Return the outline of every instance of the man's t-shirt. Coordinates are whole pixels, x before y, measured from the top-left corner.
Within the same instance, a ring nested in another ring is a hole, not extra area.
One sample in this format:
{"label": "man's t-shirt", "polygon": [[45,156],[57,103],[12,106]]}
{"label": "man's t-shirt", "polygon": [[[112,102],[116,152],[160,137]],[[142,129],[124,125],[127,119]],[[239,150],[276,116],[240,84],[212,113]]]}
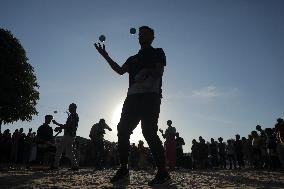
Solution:
{"label": "man's t-shirt", "polygon": [[75,137],[76,135],[77,128],[78,126],[79,118],[77,113],[73,113],[75,114],[70,114],[67,119],[65,126],[66,126],[64,130],[64,135],[69,135],[67,136]]}
{"label": "man's t-shirt", "polygon": [[185,145],[184,139],[181,137],[177,137],[176,140],[176,147],[178,148],[182,148],[183,145]]}
{"label": "man's t-shirt", "polygon": [[172,127],[168,127],[165,132],[166,139],[167,138],[169,138],[177,136],[176,135],[176,128],[171,126]]}
{"label": "man's t-shirt", "polygon": [[90,135],[89,135],[92,140],[102,140],[104,139],[105,129],[110,129],[110,127],[106,124],[97,123],[93,125],[90,132]]}
{"label": "man's t-shirt", "polygon": [[44,124],[40,126],[37,131],[37,139],[38,143],[44,143],[49,141],[53,139],[53,131],[52,126],[51,128],[48,124]]}
{"label": "man's t-shirt", "polygon": [[139,51],[136,55],[129,57],[122,67],[126,69],[129,74],[129,82],[128,95],[130,95],[140,93],[156,93],[162,96],[162,76],[158,77],[155,77],[150,74],[149,75],[149,70],[152,70],[157,68],[160,63],[162,66],[166,66],[166,58],[163,49],[159,48],[148,47],[150,48],[143,49]]}

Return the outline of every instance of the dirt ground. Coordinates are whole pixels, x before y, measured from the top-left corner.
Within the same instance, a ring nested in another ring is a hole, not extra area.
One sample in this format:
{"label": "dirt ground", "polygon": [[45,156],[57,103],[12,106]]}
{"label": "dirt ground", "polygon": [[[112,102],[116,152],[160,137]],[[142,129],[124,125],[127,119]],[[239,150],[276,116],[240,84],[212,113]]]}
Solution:
{"label": "dirt ground", "polygon": [[[147,186],[147,182],[153,178],[156,172],[152,170],[142,171],[130,171],[130,183],[127,185],[115,186],[109,183],[109,178],[114,174],[115,170],[111,169],[102,170],[98,171],[91,168],[82,168],[78,171],[69,171],[68,168],[62,168],[56,171],[51,171],[42,167],[32,168],[29,170],[20,167],[16,168],[2,168],[0,172],[0,189],[13,188],[73,188],[131,188],[135,189],[142,188],[151,188]],[[247,170],[178,170],[170,172],[172,179],[172,184],[158,188],[240,188],[284,188],[284,171],[253,170],[245,169]]]}

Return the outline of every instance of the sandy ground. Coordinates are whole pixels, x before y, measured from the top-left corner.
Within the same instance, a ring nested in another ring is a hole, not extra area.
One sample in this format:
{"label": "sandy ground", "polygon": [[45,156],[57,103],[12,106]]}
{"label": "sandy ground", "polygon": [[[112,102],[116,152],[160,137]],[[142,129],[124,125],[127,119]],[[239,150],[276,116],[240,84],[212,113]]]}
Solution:
{"label": "sandy ground", "polygon": [[[74,172],[70,171],[66,168],[62,168],[56,171],[50,171],[43,168],[32,168],[30,171],[20,167],[16,168],[2,169],[0,172],[0,189],[13,188],[81,188],[131,188],[135,189],[142,188],[149,188],[146,183],[154,177],[155,172],[151,170],[147,171],[131,171],[130,183],[127,185],[115,186],[109,183],[109,178],[114,174],[114,170],[110,169],[99,171],[95,171],[91,168],[82,168],[78,171]],[[284,188],[284,172],[278,171],[256,170],[208,170],[201,171],[201,170],[196,171],[188,170],[179,170],[170,172],[173,181],[171,185],[158,188],[237,188]]]}

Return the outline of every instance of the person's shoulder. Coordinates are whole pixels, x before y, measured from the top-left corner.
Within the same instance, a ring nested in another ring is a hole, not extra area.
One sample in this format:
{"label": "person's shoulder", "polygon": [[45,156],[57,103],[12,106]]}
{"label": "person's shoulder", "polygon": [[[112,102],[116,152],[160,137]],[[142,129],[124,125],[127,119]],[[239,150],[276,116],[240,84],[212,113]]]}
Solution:
{"label": "person's shoulder", "polygon": [[131,62],[136,58],[137,58],[138,54],[134,54],[136,55],[133,55],[127,58],[126,63],[130,63]]}
{"label": "person's shoulder", "polygon": [[43,124],[39,126],[38,129],[39,130],[43,129],[45,125]]}
{"label": "person's shoulder", "polygon": [[157,53],[161,55],[164,55],[165,57],[165,53],[163,49],[161,48],[154,48],[156,52]]}
{"label": "person's shoulder", "polygon": [[49,130],[53,130],[53,128],[49,125],[47,125],[47,127]]}
{"label": "person's shoulder", "polygon": [[70,115],[72,116],[72,117],[78,120],[79,120],[79,115],[76,113]]}

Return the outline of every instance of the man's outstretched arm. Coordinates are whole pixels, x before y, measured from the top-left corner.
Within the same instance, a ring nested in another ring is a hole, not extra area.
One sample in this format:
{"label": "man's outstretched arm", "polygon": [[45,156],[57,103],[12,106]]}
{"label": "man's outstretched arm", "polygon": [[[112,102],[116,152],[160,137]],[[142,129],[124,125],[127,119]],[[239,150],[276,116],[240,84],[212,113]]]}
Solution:
{"label": "man's outstretched arm", "polygon": [[127,71],[124,68],[119,65],[114,61],[113,61],[111,57],[110,57],[105,49],[105,46],[104,43],[102,47],[100,43],[96,43],[94,44],[97,50],[105,59],[114,71],[121,75],[122,75]]}

